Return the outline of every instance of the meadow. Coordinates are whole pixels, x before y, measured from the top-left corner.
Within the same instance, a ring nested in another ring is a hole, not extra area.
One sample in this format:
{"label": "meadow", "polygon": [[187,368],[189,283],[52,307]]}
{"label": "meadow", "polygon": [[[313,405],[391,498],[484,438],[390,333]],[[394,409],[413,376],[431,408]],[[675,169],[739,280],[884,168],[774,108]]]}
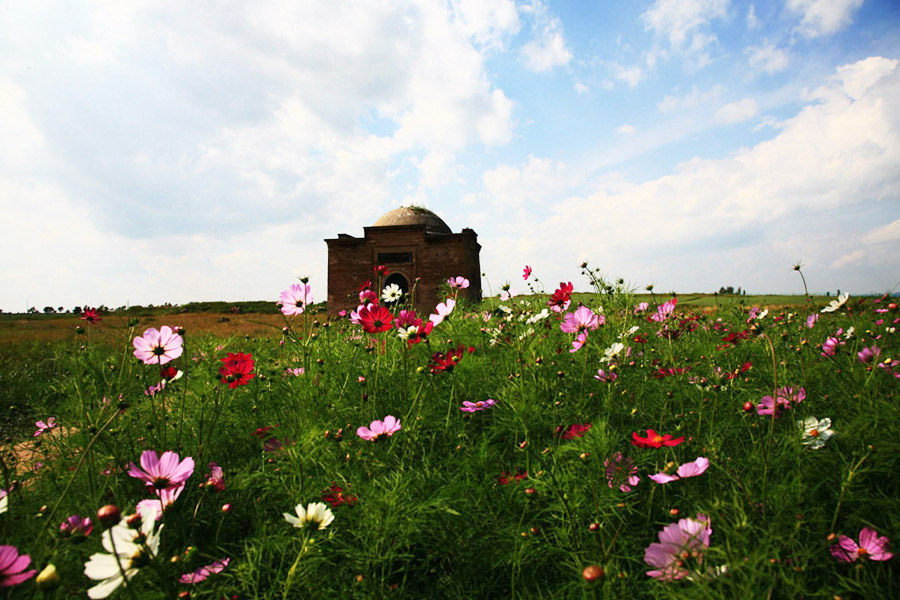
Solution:
{"label": "meadow", "polygon": [[889,543],[900,538],[900,355],[896,333],[900,312],[892,297],[812,298],[779,303],[689,301],[657,293],[639,295],[585,268],[595,293],[581,296],[562,283],[552,293],[491,297],[476,305],[457,297],[462,279],[452,279],[434,315],[420,314],[362,288],[360,309],[338,319],[328,319],[304,282],[281,292],[281,314],[216,316],[156,313],[0,320],[0,401],[4,407],[0,483],[0,596],[26,598],[527,598],[900,598],[900,570]]}

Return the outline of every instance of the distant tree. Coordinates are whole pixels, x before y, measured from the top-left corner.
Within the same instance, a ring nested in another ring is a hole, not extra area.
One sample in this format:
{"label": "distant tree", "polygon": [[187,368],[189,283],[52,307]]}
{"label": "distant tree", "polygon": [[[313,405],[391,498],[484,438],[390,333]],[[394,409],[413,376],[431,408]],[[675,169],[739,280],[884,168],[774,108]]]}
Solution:
{"label": "distant tree", "polygon": [[82,308],[79,306],[74,306],[72,310],[72,313],[75,315],[80,315],[82,312]]}
{"label": "distant tree", "polygon": [[52,314],[56,313],[56,309],[54,307],[50,306],[45,306],[42,311],[46,314]]}
{"label": "distant tree", "polygon": [[37,314],[38,312],[38,310],[33,306],[27,310],[28,315],[29,314]]}
{"label": "distant tree", "polygon": [[64,307],[60,306],[59,308],[58,306],[57,312],[62,313],[66,312]]}

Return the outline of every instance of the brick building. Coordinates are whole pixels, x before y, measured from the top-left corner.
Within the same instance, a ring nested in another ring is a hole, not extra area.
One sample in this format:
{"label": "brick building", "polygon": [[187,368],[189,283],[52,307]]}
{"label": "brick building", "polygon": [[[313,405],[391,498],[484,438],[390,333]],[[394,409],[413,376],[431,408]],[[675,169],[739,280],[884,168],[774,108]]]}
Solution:
{"label": "brick building", "polygon": [[382,287],[395,282],[406,293],[413,293],[413,303],[420,312],[432,311],[437,304],[446,299],[439,295],[440,288],[448,278],[461,275],[470,281],[470,287],[459,294],[476,301],[481,299],[479,246],[475,231],[467,228],[455,234],[440,217],[431,211],[420,207],[402,207],[390,211],[379,218],[372,226],[364,227],[364,236],[360,238],[344,234],[325,240],[328,247],[328,312],[332,315],[343,309],[355,309],[359,303],[358,289],[367,279],[377,283],[373,270],[378,265],[384,265],[391,271],[382,283]]}

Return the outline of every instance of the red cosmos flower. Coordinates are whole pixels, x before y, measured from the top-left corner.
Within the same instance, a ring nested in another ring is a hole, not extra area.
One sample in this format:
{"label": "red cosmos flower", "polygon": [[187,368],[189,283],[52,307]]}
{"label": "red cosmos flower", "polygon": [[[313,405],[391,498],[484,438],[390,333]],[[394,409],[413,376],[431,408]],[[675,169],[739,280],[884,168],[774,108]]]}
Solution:
{"label": "red cosmos flower", "polygon": [[238,353],[228,353],[226,358],[221,359],[223,365],[219,370],[220,381],[228,384],[230,390],[240,386],[246,385],[255,375],[252,371],[254,367],[254,362],[252,358],[252,354]]}
{"label": "red cosmos flower", "polygon": [[359,292],[362,292],[366,290],[370,290],[372,287],[372,281],[367,279],[359,289]]}
{"label": "red cosmos flower", "polygon": [[375,271],[376,275],[384,277],[385,276],[389,275],[390,273],[389,269],[384,265],[378,265],[374,268],[374,273]]}
{"label": "red cosmos flower", "polygon": [[327,489],[322,492],[321,500],[328,503],[333,507],[337,507],[343,504],[351,506],[357,502],[358,498],[356,495],[345,493],[343,489],[334,482],[332,482],[332,485]]}
{"label": "red cosmos flower", "polygon": [[[461,344],[455,349],[448,350],[446,354],[442,352],[434,353],[432,357],[432,364],[429,365],[431,374],[436,374],[442,372],[452,372],[457,363],[461,360],[465,349]],[[471,348],[470,352],[475,350]]]}
{"label": "red cosmos flower", "polygon": [[[569,426],[565,432],[560,435],[561,439],[571,439],[580,438],[584,436],[586,432],[592,428],[592,423],[586,423],[580,424],[576,423]],[[561,433],[562,427],[557,428],[557,433]]]}
{"label": "red cosmos flower", "polygon": [[94,324],[98,323],[102,320],[101,315],[99,310],[94,308],[84,307],[81,319],[86,321],[90,324]]}
{"label": "red cosmos flower", "polygon": [[430,321],[426,323],[418,325],[416,331],[410,334],[407,342],[408,346],[411,346],[427,340],[429,335],[433,329],[434,323]]}
{"label": "red cosmos flower", "polygon": [[273,426],[263,426],[265,427],[260,427],[255,430],[250,436],[257,437],[263,437],[267,433],[273,429]]}
{"label": "red cosmos flower", "polygon": [[497,479],[498,485],[507,485],[511,483],[516,483],[519,481],[528,477],[527,471],[520,471],[514,474],[503,472],[501,474]]}
{"label": "red cosmos flower", "polygon": [[365,332],[372,334],[388,331],[393,328],[393,316],[391,312],[383,306],[368,306],[361,308],[358,312],[360,323]]}
{"label": "red cosmos flower", "polygon": [[563,312],[567,309],[571,302],[571,296],[573,292],[573,284],[570,282],[566,283],[560,282],[559,288],[555,291],[548,301],[548,306],[555,312]]}
{"label": "red cosmos flower", "polygon": [[661,435],[651,429],[646,429],[646,437],[640,437],[637,431],[632,433],[632,445],[643,448],[659,448],[663,446],[675,447],[684,441],[684,436],[673,439],[671,434]]}

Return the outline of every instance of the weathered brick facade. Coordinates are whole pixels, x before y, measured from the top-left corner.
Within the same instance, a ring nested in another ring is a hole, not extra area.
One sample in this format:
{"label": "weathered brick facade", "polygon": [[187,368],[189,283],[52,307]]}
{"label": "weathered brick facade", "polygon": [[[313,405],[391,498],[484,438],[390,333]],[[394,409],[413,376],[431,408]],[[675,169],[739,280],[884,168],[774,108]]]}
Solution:
{"label": "weathered brick facade", "polygon": [[364,237],[359,238],[339,233],[337,238],[325,240],[328,247],[328,313],[333,316],[341,310],[355,309],[359,303],[359,288],[368,279],[377,284],[374,268],[380,264],[385,265],[391,273],[381,286],[395,282],[402,288],[413,293],[413,303],[419,312],[429,312],[446,298],[439,296],[439,290],[448,278],[461,275],[470,281],[470,287],[459,294],[477,301],[481,299],[479,246],[475,231],[467,228],[455,235],[437,215],[426,209],[414,207],[404,207],[387,212],[372,226],[364,227]]}

